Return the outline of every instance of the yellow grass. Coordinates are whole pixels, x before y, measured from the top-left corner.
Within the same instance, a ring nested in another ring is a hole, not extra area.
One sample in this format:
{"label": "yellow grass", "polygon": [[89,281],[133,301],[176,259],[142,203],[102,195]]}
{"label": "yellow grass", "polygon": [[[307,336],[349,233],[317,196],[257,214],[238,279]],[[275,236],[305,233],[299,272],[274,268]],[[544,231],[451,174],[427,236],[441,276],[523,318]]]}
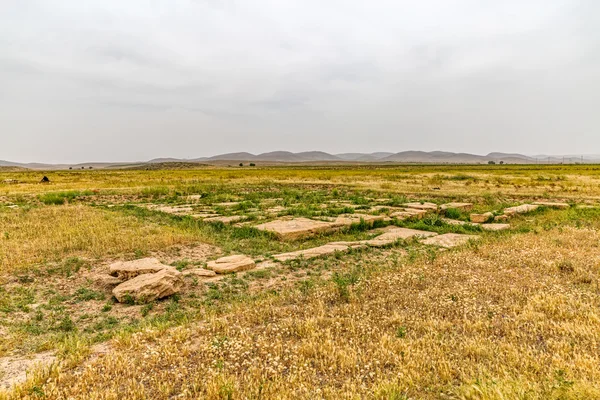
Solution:
{"label": "yellow grass", "polygon": [[206,398],[211,399],[351,399],[366,398],[389,399],[600,399],[600,355],[597,342],[600,334],[598,233],[594,230],[563,229],[515,236],[441,254],[436,259],[421,258],[413,263],[387,252],[354,262],[374,270],[352,289],[349,303],[341,300],[332,284],[308,293],[290,289],[260,301],[235,305],[222,315],[215,315],[195,324],[164,331],[151,329],[113,341],[114,351],[83,368],[57,373],[42,389],[49,398],[122,399]]}
{"label": "yellow grass", "polygon": [[49,206],[29,210],[19,209],[0,212],[0,274],[11,272],[40,263],[60,261],[68,257],[104,258],[123,253],[136,251],[143,252],[164,248],[171,245],[189,243],[195,240],[193,234],[180,231],[172,227],[145,223],[134,217],[129,217],[81,205]]}

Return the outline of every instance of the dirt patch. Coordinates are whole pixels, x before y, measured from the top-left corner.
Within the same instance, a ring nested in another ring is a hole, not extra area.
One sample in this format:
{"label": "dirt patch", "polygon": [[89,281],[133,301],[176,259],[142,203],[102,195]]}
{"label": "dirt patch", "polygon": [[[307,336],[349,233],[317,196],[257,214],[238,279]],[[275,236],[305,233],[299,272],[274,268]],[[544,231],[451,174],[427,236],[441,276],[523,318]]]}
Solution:
{"label": "dirt patch", "polygon": [[26,381],[28,372],[35,368],[46,368],[53,364],[57,359],[53,352],[45,352],[32,355],[31,357],[6,357],[0,358],[0,389],[9,389],[15,385]]}

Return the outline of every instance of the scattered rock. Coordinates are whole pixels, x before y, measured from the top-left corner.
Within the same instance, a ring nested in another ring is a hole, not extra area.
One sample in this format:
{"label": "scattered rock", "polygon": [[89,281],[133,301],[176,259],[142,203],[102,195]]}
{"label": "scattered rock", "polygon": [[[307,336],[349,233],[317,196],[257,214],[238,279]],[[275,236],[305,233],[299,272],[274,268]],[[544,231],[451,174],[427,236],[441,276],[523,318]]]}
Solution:
{"label": "scattered rock", "polygon": [[462,234],[448,233],[428,238],[420,242],[427,245],[432,245],[441,247],[448,248],[459,246],[467,243],[472,240],[478,240],[480,236],[474,235],[468,235]]}
{"label": "scattered rock", "polygon": [[393,228],[371,240],[361,241],[359,243],[368,245],[376,247],[388,245],[394,243],[400,239],[405,240],[413,238],[425,238],[435,236],[437,235],[437,233],[406,228]]}
{"label": "scattered rock", "polygon": [[213,204],[213,206],[222,207],[231,207],[236,206],[240,204],[239,202],[221,202],[223,203],[219,203]]}
{"label": "scattered rock", "polygon": [[407,203],[403,205],[403,206],[407,208],[414,209],[431,211],[435,211],[439,210],[437,204],[428,202],[421,203],[419,202],[410,202],[412,203]]}
{"label": "scattered rock", "polygon": [[207,277],[213,277],[217,275],[215,271],[210,270],[202,268],[194,268],[196,269],[185,270],[183,273],[184,276],[188,276]]}
{"label": "scattered rock", "polygon": [[384,216],[380,215],[355,214],[354,214],[342,214],[337,217],[333,222],[333,227],[349,226],[360,223],[362,221],[368,224],[372,224],[376,221],[380,221],[384,219]]}
{"label": "scattered rock", "polygon": [[448,209],[455,209],[463,211],[469,211],[473,208],[473,204],[472,203],[452,202],[450,203],[444,204],[439,208],[444,211]]}
{"label": "scattered rock", "polygon": [[334,225],[330,222],[313,220],[306,218],[295,218],[288,220],[277,220],[255,226],[256,229],[270,232],[275,234],[280,240],[293,240],[312,236],[321,233],[334,230]]}
{"label": "scattered rock", "polygon": [[493,213],[489,212],[487,212],[483,214],[471,214],[470,217],[471,222],[476,223],[484,223],[488,221],[493,219],[494,217]]}
{"label": "scattered rock", "polygon": [[218,274],[222,274],[245,271],[246,270],[252,269],[255,267],[255,263],[253,259],[244,255],[231,255],[233,256],[223,257],[218,259],[207,263],[207,269],[214,271]]}
{"label": "scattered rock", "polygon": [[97,274],[92,277],[92,281],[93,281],[95,285],[105,290],[110,291],[123,282],[123,280],[117,277],[105,274]]}
{"label": "scattered rock", "polygon": [[494,221],[497,222],[505,221],[509,220],[509,216],[505,215],[499,215],[494,217]]}
{"label": "scattered rock", "polygon": [[336,243],[332,243],[317,247],[298,251],[280,254],[273,256],[275,260],[282,262],[294,259],[301,258],[308,259],[334,253],[337,251],[346,251],[351,248],[361,247],[360,243],[354,242],[338,242]]}
{"label": "scattered rock", "polygon": [[490,223],[488,224],[484,224],[480,225],[483,230],[488,231],[500,231],[510,229],[510,224],[494,223]]}
{"label": "scattered rock", "polygon": [[523,204],[523,205],[512,207],[507,208],[504,210],[504,214],[507,215],[511,216],[517,214],[523,214],[528,213],[535,210],[540,207],[538,206],[540,205],[530,204]]}
{"label": "scattered rock", "polygon": [[208,218],[218,217],[221,215],[219,214],[207,212],[201,212],[203,213],[199,213],[188,215],[193,218],[203,219]]}
{"label": "scattered rock", "polygon": [[445,223],[449,225],[461,226],[469,224],[469,223],[464,221],[451,219],[447,218],[441,218],[441,220]]}
{"label": "scattered rock", "polygon": [[180,272],[173,268],[165,268],[155,273],[151,273],[140,275],[130,280],[119,285],[113,289],[113,294],[119,302],[127,302],[130,298],[139,303],[148,302],[170,296],[179,292],[183,286],[183,282]]}
{"label": "scattered rock", "polygon": [[162,264],[157,258],[146,258],[125,262],[117,262],[109,266],[109,274],[123,280],[128,280],[143,274],[148,274],[155,273],[164,269],[173,269],[173,267]]}
{"label": "scattered rock", "polygon": [[545,207],[563,209],[567,209],[571,207],[568,203],[556,202],[538,201],[540,202],[534,202],[533,205],[543,206]]}
{"label": "scattered rock", "polygon": [[421,209],[407,208],[403,211],[412,215],[410,216],[412,217],[420,219],[421,219],[431,210]]}

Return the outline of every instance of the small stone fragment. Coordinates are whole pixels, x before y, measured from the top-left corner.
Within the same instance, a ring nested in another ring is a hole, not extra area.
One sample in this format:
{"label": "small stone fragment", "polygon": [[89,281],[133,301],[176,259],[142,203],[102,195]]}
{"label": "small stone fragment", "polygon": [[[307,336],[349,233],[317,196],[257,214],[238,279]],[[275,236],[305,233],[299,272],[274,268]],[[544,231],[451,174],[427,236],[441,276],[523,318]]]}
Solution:
{"label": "small stone fragment", "polygon": [[486,231],[500,231],[510,229],[510,224],[494,223],[490,223],[488,224],[484,224],[480,225],[481,228]]}
{"label": "small stone fragment", "polygon": [[161,263],[157,258],[145,258],[126,262],[117,262],[109,266],[109,274],[123,280],[128,280],[143,274],[155,273],[163,269],[172,267]]}
{"label": "small stone fragment", "polygon": [[185,270],[183,273],[184,276],[188,276],[207,277],[213,277],[217,275],[215,271],[210,270],[202,268],[194,268],[196,269]]}
{"label": "small stone fragment", "polygon": [[511,216],[517,214],[523,214],[528,213],[535,210],[540,207],[538,206],[540,205],[528,204],[523,204],[523,205],[512,207],[507,208],[504,210],[504,214],[507,215]]}
{"label": "small stone fragment", "polygon": [[470,217],[471,222],[476,223],[484,223],[490,220],[494,217],[493,213],[489,212],[482,214],[471,214]]}
{"label": "small stone fragment", "polygon": [[253,259],[244,255],[231,255],[233,256],[223,257],[218,259],[207,263],[207,269],[211,270],[219,274],[224,274],[243,271],[255,268],[255,263]]}

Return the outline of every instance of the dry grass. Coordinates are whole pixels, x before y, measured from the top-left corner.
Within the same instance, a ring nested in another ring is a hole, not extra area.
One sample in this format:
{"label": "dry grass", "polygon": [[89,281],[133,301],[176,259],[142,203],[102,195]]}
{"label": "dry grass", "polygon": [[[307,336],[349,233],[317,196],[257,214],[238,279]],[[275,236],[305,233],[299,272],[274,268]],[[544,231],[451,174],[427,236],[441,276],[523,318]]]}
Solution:
{"label": "dry grass", "polygon": [[[233,305],[201,322],[169,330],[151,329],[114,340],[115,351],[86,366],[57,374],[39,390],[49,398],[134,399],[206,398],[211,399],[263,398],[267,399],[314,398],[337,399],[371,398],[386,399],[600,399],[600,354],[597,347],[600,330],[598,276],[599,272],[598,231],[567,228],[491,240],[478,246],[410,260],[384,253],[355,263],[367,269],[361,280],[351,287],[348,302],[333,283],[308,291],[291,290],[254,302]],[[30,394],[31,385],[14,396]]]}
{"label": "dry grass", "polygon": [[179,230],[169,226],[144,223],[138,219],[80,205],[69,205],[26,209],[0,211],[0,275],[18,271],[24,268],[48,262],[57,262],[69,257],[104,258],[128,252],[139,252],[144,253],[151,250],[156,250],[176,244],[190,243],[197,239],[192,233]]}

